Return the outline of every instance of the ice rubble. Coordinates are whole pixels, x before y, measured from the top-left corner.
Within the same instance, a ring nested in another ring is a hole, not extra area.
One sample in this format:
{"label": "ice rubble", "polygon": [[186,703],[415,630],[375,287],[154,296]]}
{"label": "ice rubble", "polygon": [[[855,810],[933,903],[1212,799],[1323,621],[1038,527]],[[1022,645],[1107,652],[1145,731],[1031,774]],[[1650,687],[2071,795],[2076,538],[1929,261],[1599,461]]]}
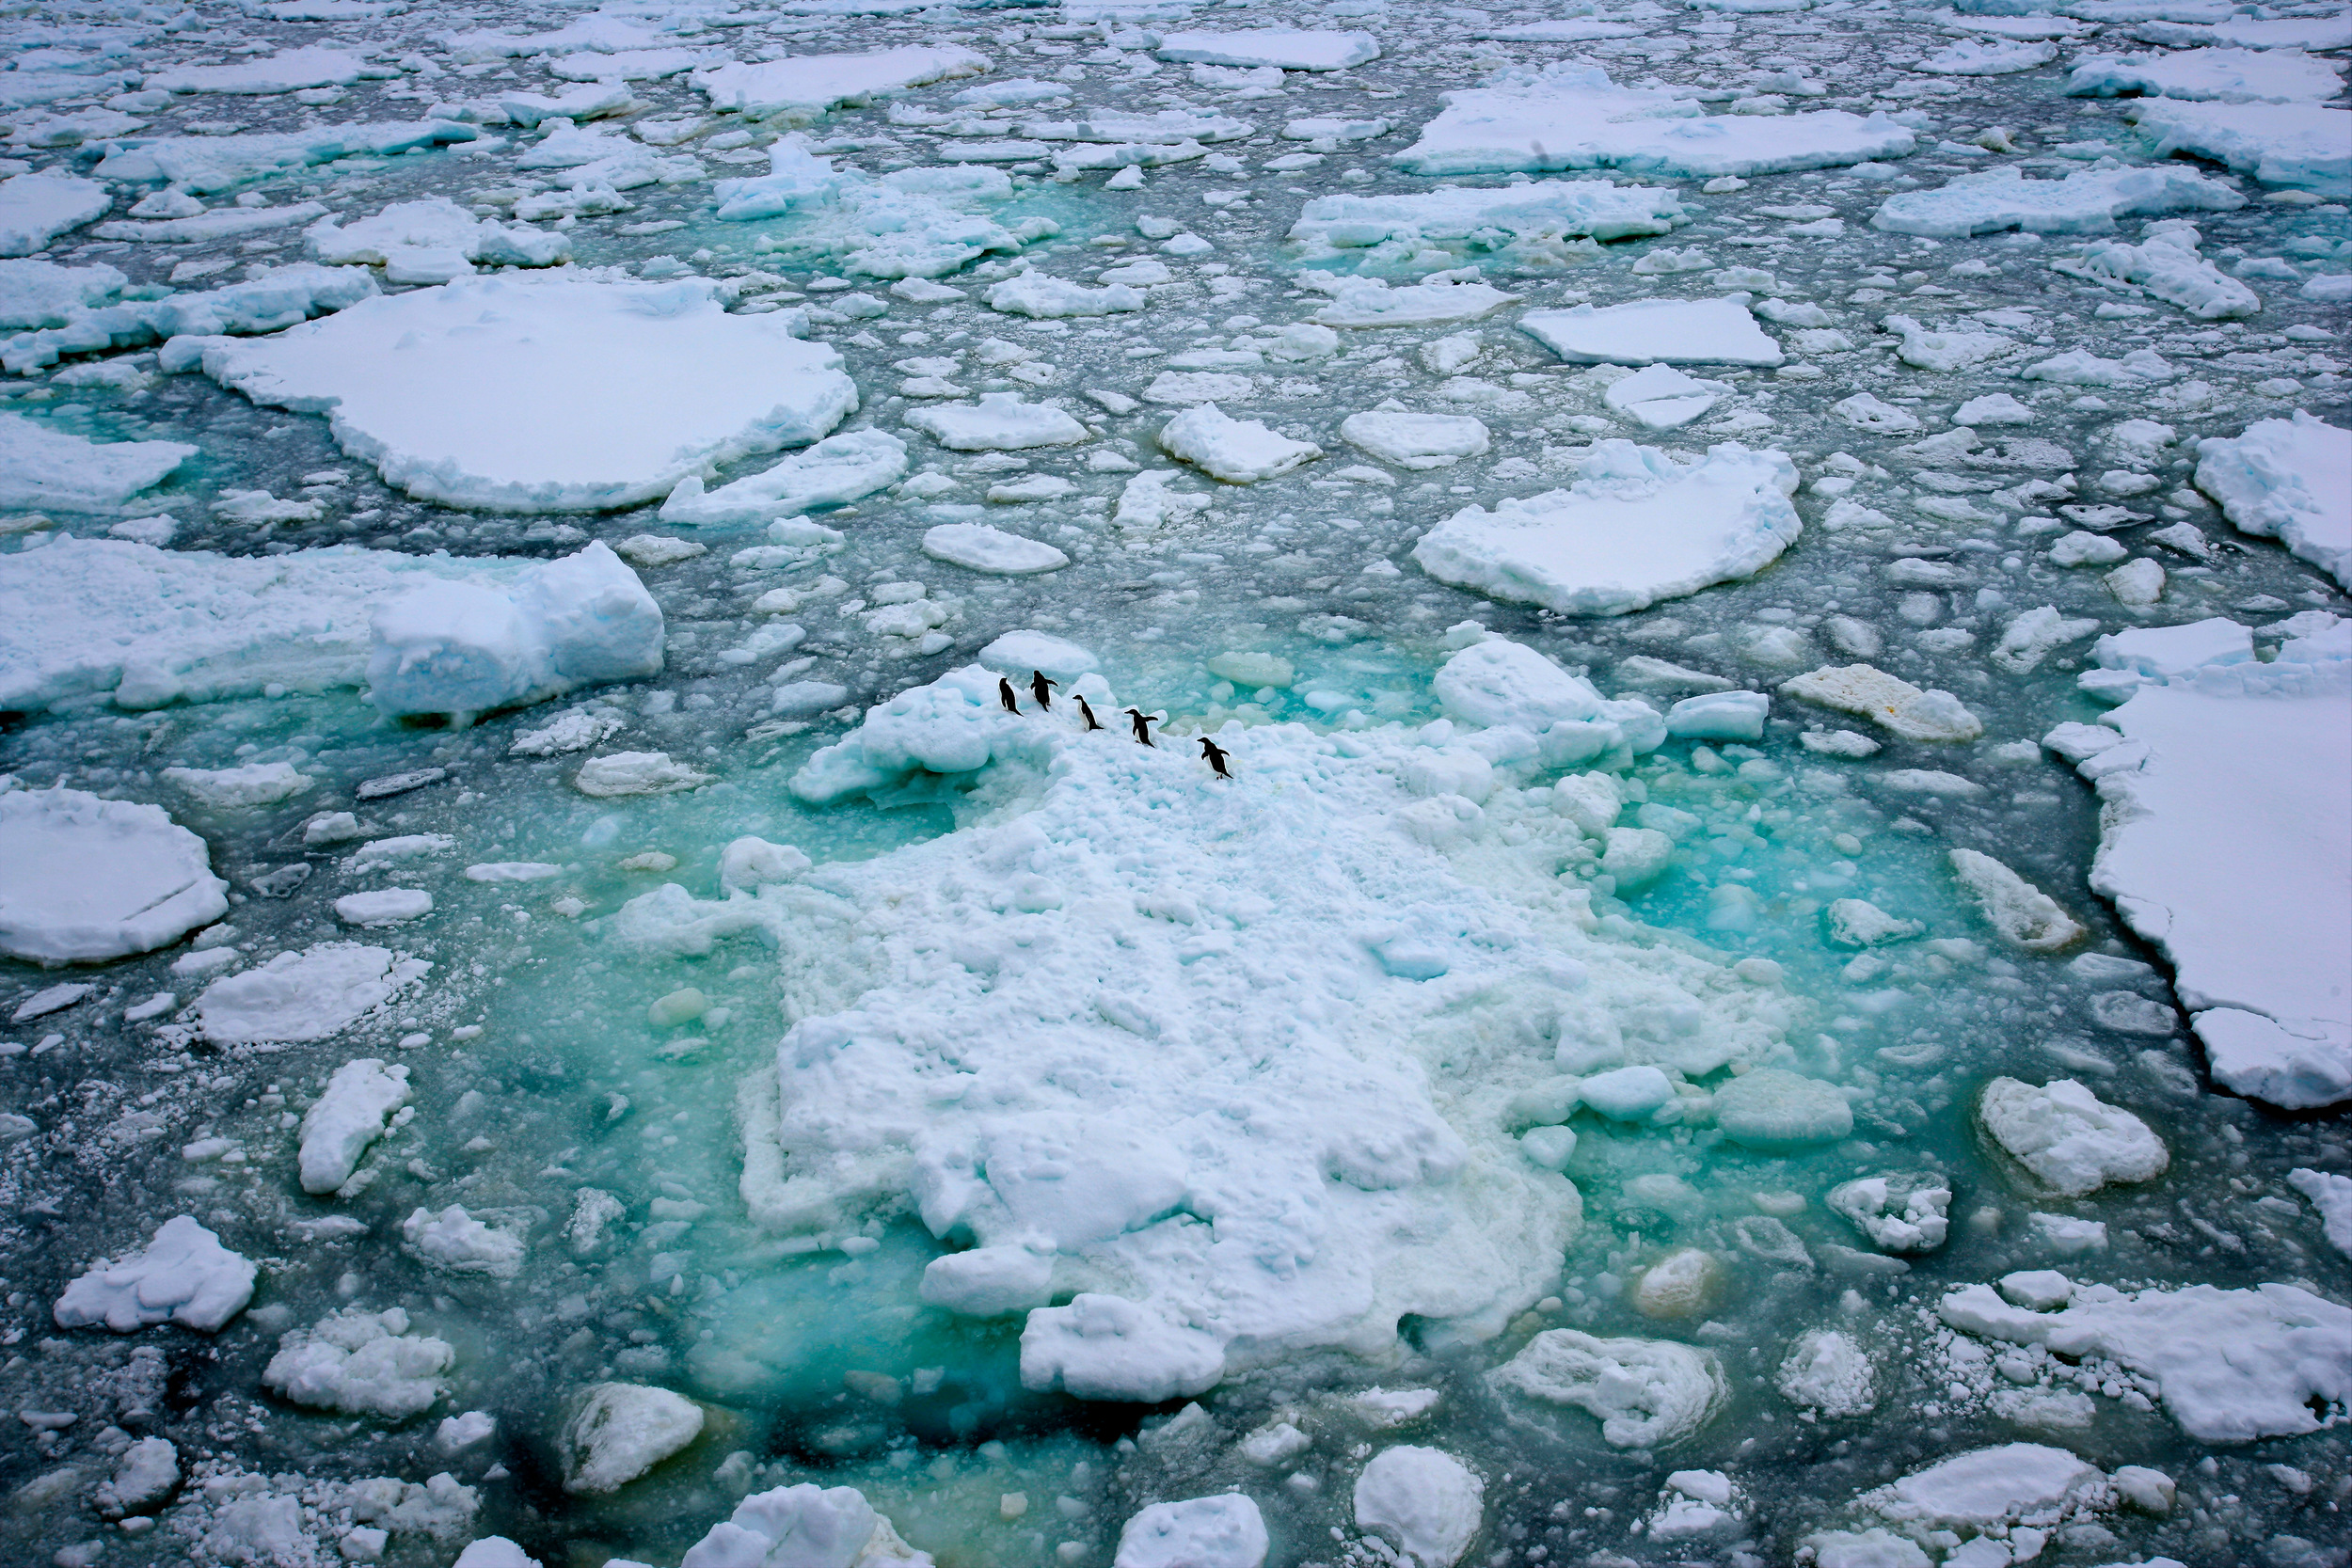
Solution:
{"label": "ice rubble", "polygon": [[1491,511],[1472,504],[1428,531],[1414,548],[1414,560],[1434,578],[1501,598],[1576,614],[1623,614],[1718,583],[1756,575],[1797,539],[1802,524],[1788,499],[1798,483],[1793,466],[1778,451],[1752,451],[1734,443],[1711,446],[1705,460],[1684,467],[1660,450],[1613,438],[1595,443],[1572,486],[1522,499],[1505,498]]}
{"label": "ice rubble", "polygon": [[155,805],[105,800],[83,791],[62,788],[0,791],[0,954],[42,964],[103,961],[166,946],[227,912],[228,884],[211,872],[207,845]]}
{"label": "ice rubble", "polygon": [[1775,1373],[1775,1386],[1793,1404],[1837,1418],[1867,1414],[1876,1404],[1876,1373],[1868,1354],[1854,1338],[1838,1331],[1816,1329],[1799,1335]]}
{"label": "ice rubble", "polygon": [[303,1116],[297,1159],[299,1180],[304,1190],[314,1195],[334,1193],[350,1180],[367,1148],[389,1130],[389,1118],[410,1101],[407,1067],[388,1065],[378,1058],[359,1058],[337,1069],[319,1097]]}
{"label": "ice rubble", "polygon": [[412,1332],[408,1312],[397,1307],[377,1313],[353,1307],[333,1311],[308,1329],[287,1331],[262,1374],[263,1386],[291,1402],[397,1422],[421,1413],[438,1401],[445,1390],[442,1379],[455,1361],[453,1347],[438,1338]]}
{"label": "ice rubble", "polygon": [[2304,103],[2225,103],[2142,98],[2130,103],[2123,112],[2153,154],[2161,157],[2185,152],[2249,174],[2264,184],[2303,188],[2331,198],[2352,195],[2352,111]]}
{"label": "ice rubble", "polygon": [[2163,950],[2175,967],[2175,988],[2207,1050],[2216,1080],[2235,1091],[2288,1107],[2315,1107],[2352,1098],[2352,1010],[2333,972],[2352,942],[2352,911],[2340,894],[2352,876],[2352,828],[2341,808],[2341,784],[2352,763],[2352,639],[2291,638],[2273,664],[2206,649],[2185,667],[2129,666],[2135,644],[2121,638],[2102,641],[2133,694],[2097,725],[2063,725],[2043,742],[2074,762],[2101,796],[2101,841],[2090,879],[2138,933]]}
{"label": "ice rubble", "polygon": [[[1419,752],[1414,736],[1379,731],[1341,747],[1304,729],[1263,726],[1233,740],[1254,789],[1236,798],[1187,754],[1077,731],[1074,715],[1003,713],[993,673],[975,667],[898,696],[801,770],[792,787],[812,802],[890,792],[917,771],[968,775],[993,764],[1028,781],[1028,804],[946,838],[709,906],[673,889],[630,904],[615,925],[625,941],[661,951],[671,927],[771,929],[794,953],[818,951],[818,926],[860,908],[889,927],[867,971],[828,966],[791,981],[805,1015],[778,1050],[780,1101],[750,1145],[743,1191],[756,1216],[779,1229],[827,1229],[866,1212],[916,1209],[936,1235],[974,1246],[933,1264],[947,1297],[1001,1278],[1017,1303],[1041,1271],[1071,1305],[1031,1310],[1023,1342],[1024,1380],[1095,1398],[1162,1398],[1212,1386],[1228,1367],[1326,1344],[1381,1357],[1407,1310],[1483,1335],[1530,1298],[1578,1220],[1575,1190],[1528,1163],[1500,1126],[1452,1127],[1435,1109],[1422,1066],[1391,1054],[1460,989],[1502,988],[1540,1010],[1584,996],[1682,994],[1687,959],[1596,946],[1549,879],[1505,903],[1455,877],[1441,846],[1479,834],[1479,807],[1409,796],[1388,769]],[[1449,666],[1456,713],[1501,761],[1533,755],[1546,728],[1587,758],[1622,732],[1586,684],[1500,641],[1469,649]],[[1770,991],[1705,991],[1697,1035],[1666,1044],[1612,1035],[1610,1049],[1705,1071],[1750,1055],[1772,1030]],[[1033,1068],[1039,1053],[1115,1068],[1116,1091],[1078,1101]],[[976,888],[973,876],[1015,886],[1009,904],[949,895],[904,904],[885,887]],[[928,1105],[907,1142],[874,1146],[861,1128]],[[1317,856],[1311,910],[1295,898],[1307,847]],[[917,957],[946,939],[961,957],[948,967]],[[985,1100],[943,1095],[966,1079],[993,1085]],[[1446,1226],[1417,1240],[1409,1215],[1441,1213]],[[1519,958],[1495,945],[1497,929],[1523,930]],[[1106,712],[1111,695],[1088,675],[1078,685]],[[1549,1073],[1549,1049],[1513,1071]],[[1138,814],[1140,793],[1168,803]]]}
{"label": "ice rubble", "polygon": [[1306,263],[1337,259],[1361,267],[1413,262],[1435,248],[1505,260],[1564,259],[1568,242],[1581,237],[1604,242],[1669,232],[1686,218],[1678,193],[1668,187],[1615,184],[1605,180],[1547,181],[1494,189],[1456,188],[1378,196],[1329,195],[1308,198],[1289,232]]}
{"label": "ice rubble", "polygon": [[1711,299],[1645,299],[1602,308],[1581,305],[1564,310],[1530,310],[1520,320],[1520,327],[1570,363],[1781,365],[1785,356],[1779,344],[1756,325],[1741,296]]}
{"label": "ice rubble", "polygon": [[2236,1443],[2312,1432],[2352,1408],[2352,1310],[2298,1287],[2273,1283],[2243,1291],[2203,1285],[2127,1291],[2050,1274],[2051,1295],[1973,1283],[1944,1295],[1937,1311],[1952,1328],[2015,1345],[2042,1345],[2068,1358],[2109,1360],[2157,1383],[2165,1409],[2188,1435],[2206,1443]]}
{"label": "ice rubble", "polygon": [[907,473],[906,443],[884,431],[854,430],[830,436],[767,468],[707,492],[699,475],[682,478],[660,508],[661,520],[675,526],[739,524],[768,521],[818,509],[843,506],[897,482]]}
{"label": "ice rubble", "polygon": [[367,670],[369,702],[388,716],[437,714],[465,717],[537,701],[576,688],[638,679],[660,673],[664,656],[664,621],[660,609],[634,572],[599,540],[571,557],[527,565],[498,587],[455,580],[427,580],[376,603],[371,612],[371,647]]}
{"label": "ice rubble", "polygon": [[2198,253],[2201,237],[2193,226],[2178,219],[2150,225],[2139,246],[2113,242],[2091,245],[2081,258],[2054,260],[2053,267],[2110,287],[2130,288],[2177,306],[2198,319],[2214,320],[2248,317],[2261,309],[2261,299],[2244,283],[2226,276]]}
{"label": "ice rubble", "polygon": [[1645,172],[1697,177],[1734,176],[1848,165],[1910,153],[1917,144],[1914,133],[1879,113],[1866,118],[1836,109],[1770,117],[1705,115],[1697,102],[1673,87],[1618,87],[1600,68],[1565,60],[1537,68],[1505,67],[1473,88],[1445,93],[1443,112],[1422,128],[1418,141],[1391,159],[1411,174],[1440,175],[1617,166]]}
{"label": "ice rubble", "polygon": [[739,114],[753,121],[776,120],[804,125],[830,109],[883,96],[926,84],[977,74],[992,69],[990,59],[960,45],[910,45],[859,54],[809,55],[755,63],[725,62],[694,71],[691,82],[704,93],[714,114]]}
{"label": "ice rubble", "polygon": [[113,202],[105,186],[92,180],[44,172],[19,172],[0,182],[0,257],[29,257],[46,246],[60,234],[104,214]]}
{"label": "ice rubble", "polygon": [[2207,437],[2198,444],[2197,486],[2217,499],[2233,524],[2248,533],[2279,538],[2291,552],[2326,571],[2342,585],[2352,590],[2352,434],[2298,410],[2290,419],[2255,421],[2237,437]]}
{"label": "ice rubble", "polygon": [[[389,712],[478,712],[538,690],[625,678],[660,669],[661,618],[635,576],[599,543],[559,562],[416,555],[337,546],[278,556],[228,557],[110,539],[60,539],[34,552],[0,556],[0,708],[35,711],[106,698],[133,710],[254,694],[273,684],[308,692],[364,685],[381,657]],[[386,608],[393,612],[381,632],[373,617]]]}
{"label": "ice rubble", "polygon": [[199,450],[191,444],[167,441],[124,441],[98,443],[12,413],[0,413],[0,507],[81,514],[119,513],[138,494],[160,483]]}
{"label": "ice rubble", "polygon": [[393,282],[430,283],[472,274],[478,262],[545,268],[572,259],[571,238],[564,233],[480,217],[443,197],[391,204],[373,216],[342,225],[326,218],[305,230],[305,241],[313,258],[324,264],[382,266]]}
{"label": "ice rubble", "polygon": [[834,349],[800,340],[798,314],[739,315],[723,310],[717,283],[697,277],[657,283],[599,282],[559,277],[487,276],[373,299],[269,339],[208,342],[200,356],[207,375],[262,404],[326,414],[341,446],[375,466],[388,483],[442,504],[508,512],[590,511],[625,507],[666,496],[680,480],[739,458],[818,440],[857,406],[857,394]]}
{"label": "ice rubble", "polygon": [[130,1333],[151,1323],[172,1323],[206,1333],[215,1333],[250,1302],[258,1271],[250,1261],[222,1246],[217,1236],[191,1217],[183,1214],[161,1225],[145,1249],[97,1264],[70,1283],[54,1307],[53,1315],[59,1327],[70,1328],[102,1324],[117,1333]]}
{"label": "ice rubble", "polygon": [[834,260],[845,273],[882,278],[932,278],[950,273],[987,253],[1018,253],[1027,230],[1009,230],[984,215],[964,209],[977,203],[1004,200],[1013,193],[1009,178],[999,170],[973,167],[900,169],[871,180],[855,170],[837,168],[832,157],[817,155],[798,135],[781,138],[769,148],[770,174],[718,182],[713,188],[718,218],[733,223],[790,216],[795,222],[781,245],[786,250]]}
{"label": "ice rubble", "polygon": [[1226,1494],[1148,1505],[1123,1524],[1112,1568],[1261,1568],[1269,1551],[1269,1538],[1258,1505],[1245,1495]]}
{"label": "ice rubble", "polygon": [[1729,1398],[1729,1387],[1718,1358],[1710,1351],[1669,1340],[1597,1338],[1570,1328],[1540,1332],[1511,1360],[1486,1374],[1488,1386],[1502,1398],[1513,1420],[1556,1433],[1563,1433],[1556,1411],[1578,1408],[1598,1419],[1603,1439],[1613,1447],[1655,1450],[1688,1437],[1714,1417]]}
{"label": "ice rubble", "polygon": [[1887,198],[1871,219],[1871,227],[1887,231],[1952,239],[2015,229],[2033,233],[2111,233],[2119,217],[2185,211],[2233,211],[2245,205],[2245,197],[2219,181],[2178,166],[2159,166],[2076,170],[2058,180],[2027,180],[2019,168],[2007,166],[1957,176],[1941,187],[1897,193]]}
{"label": "ice rubble", "polygon": [[432,965],[373,945],[332,942],[280,953],[261,966],[214,981],[197,1001],[198,1017],[206,1038],[220,1043],[296,1042],[329,1038],[421,979]]}
{"label": "ice rubble", "polygon": [[2315,103],[2336,97],[2343,91],[2342,65],[2291,49],[2261,51],[2223,47],[2133,55],[2083,55],[2074,60],[2063,90],[2071,95],[2100,96],[2136,95],[2238,103]]}

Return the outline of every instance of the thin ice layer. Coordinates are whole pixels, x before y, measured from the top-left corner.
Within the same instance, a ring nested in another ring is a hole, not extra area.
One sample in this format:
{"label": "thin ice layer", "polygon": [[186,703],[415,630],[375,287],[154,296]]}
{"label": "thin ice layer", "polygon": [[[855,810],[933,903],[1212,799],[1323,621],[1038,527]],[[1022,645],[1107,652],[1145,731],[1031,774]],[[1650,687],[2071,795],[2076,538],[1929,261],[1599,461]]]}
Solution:
{"label": "thin ice layer", "polygon": [[1711,447],[1704,461],[1683,467],[1661,451],[1622,440],[1597,442],[1571,487],[1522,499],[1503,499],[1492,512],[1473,504],[1431,530],[1415,547],[1414,560],[1435,578],[1501,598],[1576,614],[1622,614],[1761,571],[1796,539],[1803,526],[1789,499],[1796,485],[1795,470],[1784,454],[1726,444]]}
{"label": "thin ice layer", "polygon": [[817,440],[857,406],[857,393],[834,349],[800,340],[798,314],[735,315],[723,309],[715,282],[695,277],[661,283],[593,282],[562,277],[485,277],[371,300],[267,340],[212,343],[202,354],[206,374],[262,404],[325,414],[343,449],[374,465],[389,484],[448,505],[522,513],[610,510],[665,497],[680,479],[743,457]]}
{"label": "thin ice layer", "polygon": [[1487,77],[1478,87],[1444,94],[1446,107],[1393,162],[1408,172],[1422,176],[1616,166],[1666,175],[1711,177],[1835,166],[1907,154],[1916,146],[1915,134],[1878,112],[1867,118],[1834,109],[1775,116],[1705,115],[1697,102],[1670,87],[1619,87],[1597,67],[1565,60],[1537,69],[1508,67]]}
{"label": "thin ice layer", "polygon": [[2238,1092],[2291,1108],[2315,1107],[2352,1099],[2352,1002],[2343,984],[2343,957],[2352,950],[2352,824],[2343,806],[2352,771],[2352,658],[2305,639],[2306,649],[2269,664],[2235,661],[2148,682],[2103,721],[2122,738],[2089,751],[2095,730],[2072,749],[2101,797],[2101,841],[2090,879],[2139,935],[2161,948],[2176,968],[2175,988],[2207,1047],[2216,1079]]}
{"label": "thin ice layer", "polygon": [[[975,666],[898,697],[802,770],[793,789],[811,802],[889,794],[914,777],[993,768],[1004,809],[948,836],[724,905],[698,904],[675,889],[634,902],[615,919],[621,940],[655,950],[705,921],[771,929],[787,953],[787,990],[803,1018],[778,1050],[779,1108],[760,1111],[742,1189],[755,1215],[779,1230],[828,1230],[867,1213],[916,1211],[936,1235],[973,1249],[935,1262],[940,1298],[977,1312],[1028,1307],[1024,1380],[1097,1398],[1162,1398],[1212,1386],[1226,1370],[1326,1345],[1386,1355],[1406,1312],[1483,1336],[1541,1291],[1580,1216],[1573,1187],[1530,1164],[1491,1115],[1447,1116],[1470,1083],[1445,1076],[1445,1044],[1485,1011],[1675,997],[1689,1036],[1626,1046],[1751,1060],[1777,1027],[1776,997],[1719,979],[1714,966],[1664,950],[1618,949],[1583,934],[1581,895],[1532,867],[1461,876],[1448,850],[1484,838],[1476,817],[1433,811],[1396,782],[1415,738],[1394,728],[1337,744],[1300,725],[1227,734],[1246,791],[1213,777],[1187,746],[1154,749],[1077,730],[1073,704],[1014,717],[998,706],[996,674]],[[1524,1050],[1480,1057],[1476,1074],[1510,1086],[1551,1074],[1551,1048],[1534,1034]],[[861,920],[876,939],[852,959],[826,933]],[[1104,714],[1116,703],[1091,675],[1078,684]]]}

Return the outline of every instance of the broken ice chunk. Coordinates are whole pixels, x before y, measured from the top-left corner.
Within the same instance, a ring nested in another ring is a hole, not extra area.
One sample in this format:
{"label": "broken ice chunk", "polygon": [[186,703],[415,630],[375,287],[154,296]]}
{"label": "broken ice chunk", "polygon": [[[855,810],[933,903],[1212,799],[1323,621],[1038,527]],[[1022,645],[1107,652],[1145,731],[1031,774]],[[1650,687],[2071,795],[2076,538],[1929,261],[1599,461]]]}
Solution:
{"label": "broken ice chunk", "polygon": [[1988,1083],[1979,1104],[1979,1117],[1988,1133],[2050,1191],[2068,1196],[2085,1196],[2111,1183],[2147,1181],[2162,1174],[2170,1164],[2166,1147],[2139,1117],[2100,1100],[2074,1079],[2058,1079],[2039,1086],[2004,1075]]}

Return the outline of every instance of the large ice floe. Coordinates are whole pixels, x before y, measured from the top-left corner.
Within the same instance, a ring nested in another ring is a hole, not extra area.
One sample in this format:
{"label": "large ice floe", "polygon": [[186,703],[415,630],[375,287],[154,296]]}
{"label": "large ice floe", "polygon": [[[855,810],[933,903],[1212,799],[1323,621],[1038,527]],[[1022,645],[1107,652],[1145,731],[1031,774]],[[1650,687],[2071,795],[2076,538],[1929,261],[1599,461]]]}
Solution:
{"label": "large ice floe", "polygon": [[2248,632],[2229,622],[2119,634],[2099,644],[2106,693],[2130,695],[2095,725],[2063,724],[2044,740],[2098,785],[2102,838],[2090,880],[2135,929],[2167,954],[2217,1080],[2240,1093],[2287,1107],[2312,1107],[2352,1099],[2352,1008],[2337,960],[2352,947],[2352,908],[2334,894],[2352,878],[2352,826],[2342,808],[2339,783],[2352,772],[2352,641],[2345,623],[2321,613],[2328,624],[2284,642],[2275,662],[2255,662]]}
{"label": "large ice floe", "polygon": [[[953,835],[860,865],[836,865],[710,905],[673,889],[637,900],[618,919],[623,941],[658,949],[704,930],[767,928],[792,952],[819,952],[843,921],[861,922],[880,940],[860,958],[787,978],[803,1017],[754,1085],[743,1197],[761,1223],[784,1231],[829,1231],[873,1213],[913,1212],[953,1247],[923,1274],[922,1299],[970,1316],[1025,1312],[1023,1380],[1090,1398],[1153,1401],[1211,1387],[1229,1372],[1324,1346],[1390,1360],[1404,1315],[1480,1338],[1531,1301],[1580,1221],[1575,1187],[1528,1160],[1491,1117],[1450,1117],[1430,1065],[1470,1016],[1665,1006],[1681,1020],[1664,1038],[1608,1027],[1623,1057],[1702,1074],[1756,1061],[1781,1022],[1778,994],[1668,950],[1618,949],[1585,935],[1584,899],[1544,878],[1470,876],[1454,858],[1483,839],[1479,807],[1457,796],[1411,794],[1394,771],[1431,752],[1410,735],[1341,746],[1300,726],[1263,727],[1225,737],[1254,790],[1244,805],[1187,758],[1083,732],[1073,715],[1004,712],[994,673],[974,666],[893,698],[795,776],[794,792],[811,802],[886,798],[935,776],[978,785],[1002,803]],[[1620,728],[1590,685],[1501,640],[1457,654],[1438,678],[1467,754],[1521,768],[1547,745],[1594,756]],[[1482,1069],[1483,1094],[1550,1078],[1553,1051],[1542,1031]],[[1091,675],[1075,686],[1107,712],[1112,695]]]}
{"label": "large ice floe", "polygon": [[324,414],[342,448],[375,466],[388,483],[443,503],[513,512],[598,511],[663,498],[683,479],[743,457],[818,440],[857,407],[858,397],[835,350],[800,339],[798,316],[729,314],[707,278],[644,284],[521,277],[458,279],[437,288],[382,296],[274,338],[203,343],[199,358],[207,375],[262,404]]}
{"label": "large ice floe", "polygon": [[0,557],[0,707],[23,711],[106,701],[132,710],[252,694],[270,687],[307,691],[372,686],[387,714],[469,714],[536,700],[580,686],[639,678],[660,671],[664,646],[662,616],[633,571],[598,542],[560,562],[420,556],[343,546],[238,559],[111,539],[63,539],[37,552]]}
{"label": "large ice floe", "polygon": [[1471,505],[1432,529],[1414,548],[1414,560],[1432,577],[1501,598],[1575,614],[1618,615],[1761,571],[1797,539],[1803,526],[1789,499],[1797,479],[1785,455],[1725,444],[1687,465],[1658,450],[1613,438],[1596,444],[1571,486],[1522,499],[1504,499],[1492,510]]}
{"label": "large ice floe", "polygon": [[1535,68],[1505,67],[1475,87],[1448,93],[1444,111],[1422,128],[1418,140],[1392,159],[1409,172],[1427,175],[1617,167],[1647,173],[1707,177],[1833,166],[1908,154],[1917,145],[1913,132],[1882,115],[1860,116],[1840,110],[1818,110],[1782,117],[1705,115],[1696,100],[1661,87],[1619,87],[1600,68],[1568,61]]}
{"label": "large ice floe", "polygon": [[103,961],[167,945],[227,911],[227,884],[212,873],[206,843],[155,805],[101,799],[87,792],[60,787],[47,790],[0,789],[0,953],[42,964]]}

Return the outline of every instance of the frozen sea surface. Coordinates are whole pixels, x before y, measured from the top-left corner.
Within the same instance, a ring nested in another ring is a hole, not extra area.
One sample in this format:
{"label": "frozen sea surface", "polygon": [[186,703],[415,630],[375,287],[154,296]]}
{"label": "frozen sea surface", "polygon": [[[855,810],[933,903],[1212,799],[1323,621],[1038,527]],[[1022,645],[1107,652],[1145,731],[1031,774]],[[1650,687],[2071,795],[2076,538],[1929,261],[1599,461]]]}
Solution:
{"label": "frozen sea surface", "polygon": [[963,8],[903,0],[56,1],[0,12],[0,1560],[29,1564],[1058,1568],[2344,1563],[2352,1468],[2352,235],[2343,7],[2114,0],[1927,11],[1874,0],[1511,5],[1094,3]]}

